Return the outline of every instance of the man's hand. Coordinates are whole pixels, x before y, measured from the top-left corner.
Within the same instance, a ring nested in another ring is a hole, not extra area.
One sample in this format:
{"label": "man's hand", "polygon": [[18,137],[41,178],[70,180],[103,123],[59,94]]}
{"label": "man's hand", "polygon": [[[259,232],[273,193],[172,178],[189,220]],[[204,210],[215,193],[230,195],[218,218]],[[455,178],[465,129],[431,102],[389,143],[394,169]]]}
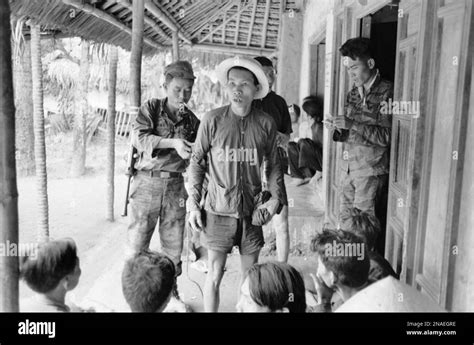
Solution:
{"label": "man's hand", "polygon": [[352,126],[354,122],[355,121],[346,116],[342,115],[341,115],[339,116],[334,117],[333,121],[333,125],[337,128],[340,129],[344,129],[349,130]]}
{"label": "man's hand", "polygon": [[315,286],[318,298],[318,302],[319,304],[330,303],[331,300],[334,293],[335,292],[324,283],[323,279],[316,275],[312,274],[310,274]]}
{"label": "man's hand", "polygon": [[191,155],[192,149],[192,143],[188,142],[187,140],[181,139],[173,139],[173,145],[179,156],[184,159],[189,159]]}
{"label": "man's hand", "polygon": [[203,228],[203,225],[201,217],[201,211],[191,211],[189,215],[189,222],[193,230],[200,232]]}

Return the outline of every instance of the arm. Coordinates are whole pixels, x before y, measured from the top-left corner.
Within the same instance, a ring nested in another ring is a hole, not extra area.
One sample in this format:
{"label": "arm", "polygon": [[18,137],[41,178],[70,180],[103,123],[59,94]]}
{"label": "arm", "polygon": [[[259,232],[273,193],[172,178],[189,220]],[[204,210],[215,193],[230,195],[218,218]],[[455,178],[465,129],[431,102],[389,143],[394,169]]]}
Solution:
{"label": "arm", "polygon": [[210,116],[205,115],[203,118],[198,130],[192,153],[188,170],[188,178],[190,189],[187,201],[187,211],[189,212],[202,210],[200,206],[202,195],[203,184],[208,165],[207,158],[207,154],[210,149]]}
{"label": "arm", "polygon": [[167,139],[157,135],[154,129],[153,118],[153,114],[156,110],[151,101],[146,101],[140,108],[133,125],[132,138],[132,144],[139,152],[143,152],[147,156],[151,157],[154,149],[161,148],[174,148],[174,139]]}
{"label": "arm", "polygon": [[283,177],[280,165],[277,148],[276,140],[277,132],[275,123],[271,120],[271,126],[269,129],[269,135],[264,155],[264,159],[266,166],[265,173],[267,174],[268,188],[272,195],[272,199],[278,199],[282,205],[283,203]]}
{"label": "arm", "polygon": [[[382,114],[379,109],[378,119],[376,124],[363,124],[354,120],[350,128],[348,137],[346,141],[349,143],[383,147],[389,147],[391,140],[391,136],[392,118],[391,114]],[[393,97],[393,88],[387,88],[381,102],[388,102],[389,99]],[[346,100],[346,107],[348,105],[350,93]]]}

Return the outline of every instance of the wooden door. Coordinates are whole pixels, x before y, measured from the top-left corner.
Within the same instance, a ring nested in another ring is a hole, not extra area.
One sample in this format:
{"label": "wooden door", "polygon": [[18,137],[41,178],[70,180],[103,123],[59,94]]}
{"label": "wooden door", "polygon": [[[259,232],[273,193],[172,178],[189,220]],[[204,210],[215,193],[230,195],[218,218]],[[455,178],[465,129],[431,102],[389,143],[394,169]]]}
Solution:
{"label": "wooden door", "polygon": [[[344,100],[348,87],[348,78],[343,68],[341,56],[338,49],[350,36],[352,19],[351,8],[346,8],[338,14],[331,14],[328,16],[326,33],[326,53],[324,105],[324,113],[326,118],[344,113]],[[323,157],[323,184],[325,187],[323,200],[326,200],[325,205],[325,224],[334,227],[339,227],[339,218],[340,190],[339,185],[340,171],[339,164],[342,154],[342,143],[332,141],[332,132],[324,128],[324,134]]]}
{"label": "wooden door", "polygon": [[424,138],[423,171],[421,178],[420,214],[418,218],[418,230],[416,236],[414,271],[416,285],[443,307],[450,308],[449,302],[452,296],[453,279],[450,279],[455,261],[454,246],[456,241],[461,193],[464,153],[461,142],[465,141],[463,124],[469,115],[466,107],[469,97],[470,76],[472,61],[472,54],[467,54],[469,47],[469,36],[473,31],[473,0],[439,0],[429,3],[434,7],[433,24],[432,51],[430,57],[431,78],[425,86],[429,86],[429,92],[427,112],[427,121]]}
{"label": "wooden door", "polygon": [[[413,162],[417,124],[420,114],[414,113],[415,107],[411,106],[404,111],[400,111],[400,103],[395,102],[418,102],[402,104],[418,105],[419,112],[419,98],[417,92],[420,86],[418,77],[419,69],[417,63],[420,55],[418,51],[420,27],[422,16],[422,1],[402,0],[399,5],[399,15],[397,31],[397,53],[394,85],[394,105],[398,104],[398,111],[392,111],[392,133],[389,190],[387,212],[385,256],[398,274],[402,273],[404,265],[404,259],[409,255],[413,258],[413,248],[411,247],[411,253],[407,253],[406,243],[408,235],[408,229],[409,211],[411,202],[409,194],[412,181]],[[393,106],[391,110],[396,110]]]}

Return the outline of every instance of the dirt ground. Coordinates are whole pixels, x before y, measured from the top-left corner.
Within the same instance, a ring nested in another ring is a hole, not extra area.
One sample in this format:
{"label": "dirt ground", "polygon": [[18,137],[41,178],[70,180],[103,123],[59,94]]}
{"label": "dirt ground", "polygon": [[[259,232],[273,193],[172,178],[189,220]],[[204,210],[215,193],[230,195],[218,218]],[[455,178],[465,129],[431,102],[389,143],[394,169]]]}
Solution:
{"label": "dirt ground", "polygon": [[[48,185],[50,232],[50,238],[71,237],[77,242],[81,262],[82,274],[79,286],[67,297],[73,302],[84,307],[92,306],[98,311],[129,311],[121,292],[120,276],[124,260],[124,249],[128,219],[121,216],[125,195],[126,181],[124,156],[129,148],[126,141],[118,141],[116,149],[115,206],[115,222],[110,222],[105,219],[106,211],[105,203],[106,183],[104,170],[106,149],[105,135],[93,139],[88,148],[86,161],[87,171],[85,176],[75,179],[67,177],[70,161],[71,140],[64,135],[48,139],[47,145],[48,163]],[[34,242],[36,237],[36,181],[34,177],[18,179],[19,195],[20,243]],[[196,283],[203,289],[205,274],[187,267],[187,258],[183,256],[183,273],[178,280],[178,287],[183,300],[196,311],[202,311],[202,296]],[[227,268],[221,287],[221,311],[234,311],[237,300],[236,287],[240,277],[239,273],[240,263],[238,254],[231,254],[228,259]],[[314,255],[291,255],[289,262],[299,269],[305,275],[305,281],[310,284],[308,273],[315,270],[316,260]],[[26,298],[32,294],[31,290],[22,283],[20,287],[20,299]],[[261,261],[275,260],[274,252],[267,248],[266,255],[261,257]],[[152,241],[151,249],[158,249],[156,235]],[[266,242],[271,246],[271,234],[267,234]]]}

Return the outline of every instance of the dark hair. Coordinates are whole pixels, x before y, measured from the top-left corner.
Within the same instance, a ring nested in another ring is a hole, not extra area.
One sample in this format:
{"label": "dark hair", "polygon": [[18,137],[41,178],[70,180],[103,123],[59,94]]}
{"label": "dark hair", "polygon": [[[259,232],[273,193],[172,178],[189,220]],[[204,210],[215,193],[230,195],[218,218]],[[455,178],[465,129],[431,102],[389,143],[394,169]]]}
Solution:
{"label": "dark hair", "polygon": [[[370,259],[364,241],[356,235],[350,232],[342,230],[332,230],[326,229],[311,240],[311,250],[317,252],[322,262],[328,270],[332,271],[340,283],[351,288],[356,288],[362,286],[367,282],[370,268]],[[340,244],[344,246],[358,244],[364,251],[364,256],[362,260],[357,255],[333,255],[327,249]]]}
{"label": "dark hair", "polygon": [[162,307],[167,300],[172,290],[175,283],[175,267],[171,259],[159,253],[150,251],[143,251],[126,261],[122,274],[122,292],[133,313],[134,312],[155,312]]}
{"label": "dark hair", "polygon": [[250,294],[251,298],[259,305],[268,307],[272,312],[286,307],[291,312],[305,312],[306,308],[305,290],[304,281],[300,273],[293,267],[286,263],[274,262],[267,262],[260,264],[254,264],[247,272],[246,277],[248,278]]}
{"label": "dark hair", "polygon": [[324,110],[323,106],[323,101],[320,97],[316,96],[309,96],[305,98],[304,98],[302,106],[303,109],[310,117],[323,120],[323,114]]}
{"label": "dark hair", "polygon": [[369,250],[373,250],[378,236],[381,231],[381,227],[379,221],[375,215],[371,213],[365,212],[357,208],[351,208],[345,214],[341,215],[342,224],[343,229],[354,233],[360,237],[365,241],[367,245]]}
{"label": "dark hair", "polygon": [[299,106],[295,104],[292,104],[287,107],[289,108],[293,108],[293,111],[297,117],[299,117],[301,113],[300,107]]}
{"label": "dark hair", "polygon": [[239,70],[246,71],[250,73],[251,73],[252,77],[253,77],[254,85],[257,86],[259,85],[258,79],[257,78],[253,72],[248,69],[244,67],[238,66],[233,66],[235,67],[231,67],[227,72],[227,78],[228,80],[230,71],[234,69]]}
{"label": "dark hair", "polygon": [[29,256],[23,257],[20,267],[20,276],[33,291],[40,293],[46,293],[51,291],[56,288],[62,279],[75,270],[78,258],[77,253],[77,248],[73,239],[65,238],[40,244],[34,254]]}
{"label": "dark hair", "polygon": [[271,60],[266,57],[262,56],[257,56],[259,57],[255,57],[254,59],[259,62],[262,66],[273,67],[273,64]]}
{"label": "dark hair", "polygon": [[172,74],[168,73],[166,74],[165,75],[165,85],[169,85],[173,79],[178,78],[189,80],[193,82],[194,85],[194,81],[193,79],[177,77],[178,76],[173,76]]}
{"label": "dark hair", "polygon": [[358,58],[361,60],[367,60],[374,57],[373,51],[372,50],[371,43],[370,39],[361,37],[356,37],[358,38],[353,38],[348,40],[341,46],[339,50],[342,56],[346,57],[347,56],[354,60]]}

